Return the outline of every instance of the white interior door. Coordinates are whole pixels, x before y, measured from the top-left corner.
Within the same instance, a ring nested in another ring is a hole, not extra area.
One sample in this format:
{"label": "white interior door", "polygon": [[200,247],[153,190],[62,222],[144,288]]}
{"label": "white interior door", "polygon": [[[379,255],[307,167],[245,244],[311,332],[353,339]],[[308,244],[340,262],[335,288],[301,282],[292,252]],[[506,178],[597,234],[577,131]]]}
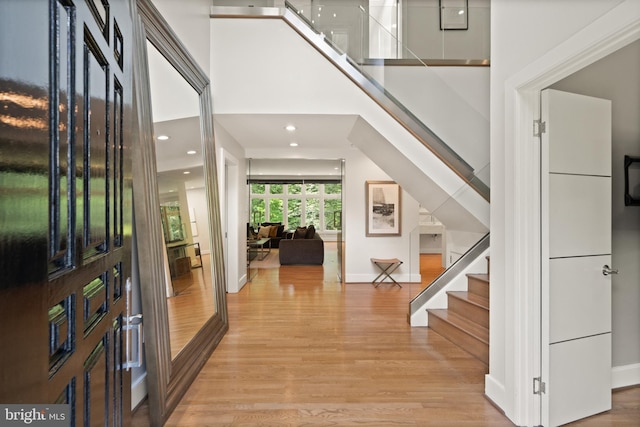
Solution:
{"label": "white interior door", "polygon": [[545,426],[560,425],[611,409],[611,276],[603,273],[604,266],[611,266],[611,101],[553,90],[546,90],[541,93],[542,119],[547,125],[542,140],[543,258],[544,262],[542,298],[543,337],[542,376],[547,388],[542,400],[542,419]]}

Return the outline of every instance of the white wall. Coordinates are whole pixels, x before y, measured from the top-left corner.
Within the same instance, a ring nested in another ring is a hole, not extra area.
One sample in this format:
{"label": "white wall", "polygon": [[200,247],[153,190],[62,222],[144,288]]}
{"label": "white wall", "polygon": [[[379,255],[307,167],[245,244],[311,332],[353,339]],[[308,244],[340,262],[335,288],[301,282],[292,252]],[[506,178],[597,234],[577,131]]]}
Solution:
{"label": "white wall", "polygon": [[[402,41],[415,57],[423,59],[490,59],[490,39],[489,0],[468,0],[468,30],[440,31],[439,0],[403,0],[403,9],[402,14],[404,22],[402,23],[403,35]],[[404,57],[408,56],[405,52]]]}
{"label": "white wall", "polygon": [[[246,172],[247,168],[244,150],[230,134],[214,120],[214,129],[218,167],[219,192],[221,198],[222,224],[229,224],[236,227],[226,230],[229,253],[225,254],[228,260],[227,283],[227,291],[231,293],[239,292],[247,281],[246,248],[246,224],[249,217],[248,206],[248,192],[246,182]],[[232,206],[225,205],[225,194],[227,187],[227,180],[238,188],[236,194],[230,194],[228,201]],[[234,166],[228,169],[230,173],[235,173],[235,176],[225,176],[225,164]],[[235,211],[235,218],[227,218],[228,215],[233,215]]]}
{"label": "white wall", "polygon": [[[608,0],[581,2],[578,8],[573,0],[546,2],[533,0],[495,0],[491,3],[492,11],[491,124],[491,175],[492,189],[491,212],[491,298],[490,371],[486,381],[486,393],[516,425],[528,425],[535,416],[534,405],[529,404],[534,399],[530,392],[531,378],[526,361],[520,360],[522,345],[517,329],[525,319],[520,319],[517,309],[528,296],[519,293],[520,274],[530,261],[516,258],[522,247],[523,226],[532,225],[518,222],[521,218],[516,215],[524,197],[535,198],[537,194],[524,194],[515,184],[520,176],[515,160],[524,148],[515,137],[516,117],[515,105],[516,93],[505,91],[513,79],[523,75],[536,61],[620,3],[620,0]],[[528,221],[537,221],[533,214]]]}
{"label": "white wall", "polygon": [[173,30],[206,75],[210,77],[210,55],[211,53],[209,31],[210,31],[210,8],[212,4],[211,0],[190,0],[186,1],[166,0],[152,0],[152,2]]}
{"label": "white wall", "polygon": [[189,232],[191,233],[191,222],[195,222],[197,225],[198,236],[192,236],[193,242],[199,243],[202,254],[209,254],[211,251],[209,242],[210,238],[208,218],[208,210],[206,200],[206,192],[203,186],[202,188],[191,189],[187,190],[186,194],[189,211],[195,213],[195,219],[189,215],[189,223],[185,223],[185,228],[189,228]]}
{"label": "white wall", "polygon": [[490,69],[486,67],[432,67],[410,66],[388,66],[380,67],[366,66],[365,71],[376,78],[381,84],[413,114],[426,125],[471,166],[477,172],[486,171],[481,180],[487,182],[489,177],[488,167],[489,159],[489,83]]}
{"label": "white wall", "polygon": [[366,205],[365,182],[370,180],[387,181],[392,181],[385,173],[363,154],[357,150],[353,150],[345,154],[345,166],[346,174],[344,186],[346,205],[343,211],[344,222],[345,262],[345,282],[370,282],[381,272],[371,263],[370,258],[397,258],[403,261],[403,265],[398,268],[394,274],[394,279],[409,282],[420,282],[419,261],[419,204],[407,193],[403,191],[401,197],[402,214],[401,231],[401,236],[387,236],[366,237]]}

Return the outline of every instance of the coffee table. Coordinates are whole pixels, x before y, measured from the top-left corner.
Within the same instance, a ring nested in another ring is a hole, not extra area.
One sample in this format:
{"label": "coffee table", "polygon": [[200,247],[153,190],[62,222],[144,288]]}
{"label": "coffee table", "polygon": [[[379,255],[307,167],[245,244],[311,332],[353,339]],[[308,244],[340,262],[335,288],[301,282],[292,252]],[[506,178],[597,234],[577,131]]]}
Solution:
{"label": "coffee table", "polygon": [[264,260],[266,256],[270,253],[271,248],[270,243],[267,249],[269,250],[265,253],[265,245],[269,244],[271,239],[269,238],[260,238],[262,239],[252,240],[248,241],[247,243],[250,248],[260,248],[260,256],[257,260]]}

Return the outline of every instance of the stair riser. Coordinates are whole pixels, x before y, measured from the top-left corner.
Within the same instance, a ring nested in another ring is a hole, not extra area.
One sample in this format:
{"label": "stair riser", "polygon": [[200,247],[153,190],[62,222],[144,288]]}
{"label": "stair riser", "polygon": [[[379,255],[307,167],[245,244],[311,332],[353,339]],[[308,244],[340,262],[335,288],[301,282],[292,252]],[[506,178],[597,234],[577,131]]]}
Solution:
{"label": "stair riser", "polygon": [[429,327],[445,338],[457,345],[487,365],[489,364],[489,345],[448,323],[443,321],[437,317],[429,314],[428,319],[429,323]]}
{"label": "stair riser", "polygon": [[489,328],[489,310],[485,308],[475,305],[463,300],[449,296],[448,301],[448,309],[453,312],[474,322],[486,328]]}
{"label": "stair riser", "polygon": [[468,280],[468,290],[470,293],[474,293],[485,298],[489,298],[489,283],[475,278],[469,277]]}

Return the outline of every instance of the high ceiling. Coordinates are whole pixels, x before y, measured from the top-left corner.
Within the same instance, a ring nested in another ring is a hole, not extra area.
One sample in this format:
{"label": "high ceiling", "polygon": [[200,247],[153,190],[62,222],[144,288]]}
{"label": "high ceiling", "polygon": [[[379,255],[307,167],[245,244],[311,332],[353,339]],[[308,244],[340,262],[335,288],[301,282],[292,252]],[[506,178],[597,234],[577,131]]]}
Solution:
{"label": "high ceiling", "polygon": [[[255,159],[271,158],[272,162],[253,162],[253,173],[269,175],[293,175],[330,176],[335,174],[335,162],[282,162],[277,159],[337,159],[337,154],[349,148],[350,144],[347,138],[357,117],[352,115],[253,114],[224,114],[214,116],[216,133],[226,132],[245,149],[245,157]],[[199,103],[197,94],[179,74],[152,45],[147,44],[155,137],[166,135],[169,139],[156,141],[157,166],[159,175],[159,189],[161,193],[176,191],[183,181],[188,188],[202,186],[203,180],[199,118]],[[288,125],[293,125],[297,128],[290,132],[284,128]],[[294,142],[298,144],[295,148],[289,145]]]}

